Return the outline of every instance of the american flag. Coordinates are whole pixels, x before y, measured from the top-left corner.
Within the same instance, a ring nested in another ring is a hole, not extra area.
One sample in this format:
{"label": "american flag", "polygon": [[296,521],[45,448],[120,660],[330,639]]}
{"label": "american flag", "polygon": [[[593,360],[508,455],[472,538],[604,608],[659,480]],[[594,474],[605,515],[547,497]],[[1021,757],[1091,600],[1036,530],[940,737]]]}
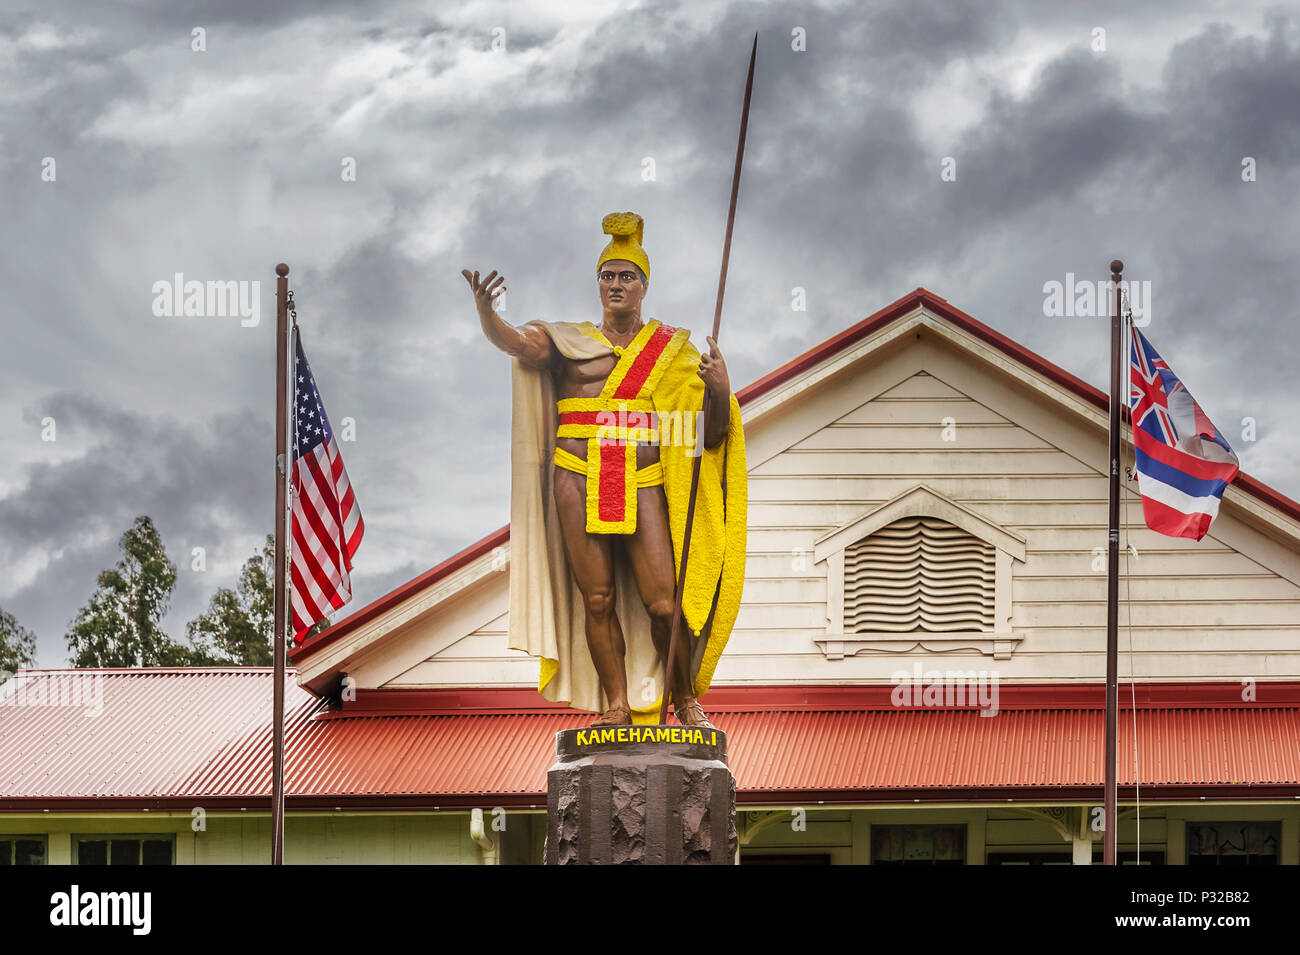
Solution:
{"label": "american flag", "polygon": [[309,629],[351,599],[350,575],[352,558],[363,536],[364,524],[332,430],[302,347],[300,334],[295,334],[296,352],[295,376],[294,459],[292,478],[292,611],[295,643],[300,643]]}

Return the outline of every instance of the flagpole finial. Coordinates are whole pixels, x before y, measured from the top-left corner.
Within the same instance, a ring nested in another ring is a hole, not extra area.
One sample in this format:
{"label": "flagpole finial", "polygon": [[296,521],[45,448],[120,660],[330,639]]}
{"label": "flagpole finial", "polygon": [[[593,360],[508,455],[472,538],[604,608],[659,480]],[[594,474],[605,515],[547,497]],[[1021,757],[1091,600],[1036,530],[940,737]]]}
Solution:
{"label": "flagpole finial", "polygon": [[289,266],[284,263],[280,263],[275,267],[275,271],[278,276],[283,277],[287,276],[289,273]]}
{"label": "flagpole finial", "polygon": [[1111,262],[1110,267],[1112,274],[1121,274],[1125,266],[1121,260],[1117,259]]}

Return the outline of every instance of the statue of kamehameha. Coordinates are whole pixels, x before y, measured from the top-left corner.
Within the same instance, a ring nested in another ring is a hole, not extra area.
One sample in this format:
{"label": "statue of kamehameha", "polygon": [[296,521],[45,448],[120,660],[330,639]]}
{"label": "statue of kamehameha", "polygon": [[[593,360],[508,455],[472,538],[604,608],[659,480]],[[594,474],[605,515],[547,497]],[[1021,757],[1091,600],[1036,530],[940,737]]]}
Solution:
{"label": "statue of kamehameha", "polygon": [[[682,608],[686,636],[675,646],[670,695],[678,719],[686,725],[711,726],[695,698],[706,691],[738,613],[744,577],[747,479],[740,413],[722,355],[711,337],[707,356],[692,347],[688,331],[640,318],[649,272],[641,217],[630,212],[605,215],[601,227],[612,238],[597,260],[597,280],[603,311],[602,324],[534,321],[516,328],[504,322],[492,308],[505,277],[465,270],[484,333],[493,344],[514,357],[513,396],[509,646],[540,657],[539,692],[548,699],[601,714],[592,725],[658,723],[694,456],[703,454]],[[708,388],[708,421],[697,421]]]}

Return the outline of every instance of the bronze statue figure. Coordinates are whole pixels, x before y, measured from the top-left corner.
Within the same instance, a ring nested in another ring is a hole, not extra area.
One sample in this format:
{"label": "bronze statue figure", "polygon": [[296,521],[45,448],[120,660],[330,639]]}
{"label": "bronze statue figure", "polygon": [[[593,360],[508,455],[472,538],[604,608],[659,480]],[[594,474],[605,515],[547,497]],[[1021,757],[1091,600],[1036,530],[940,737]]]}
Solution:
{"label": "bronze statue figure", "polygon": [[[708,685],[737,613],[743,579],[746,494],[743,433],[725,362],[712,337],[705,356],[691,347],[688,331],[641,319],[649,272],[640,215],[624,213],[607,215],[601,225],[612,238],[597,261],[597,282],[603,313],[601,324],[533,322],[513,328],[493,309],[505,277],[464,270],[486,338],[515,359],[512,466],[510,646],[541,657],[540,693],[601,714],[592,726],[657,722],[681,550],[681,532],[693,458],[704,454],[683,609],[684,621],[694,637],[677,643],[669,690],[678,721],[688,725],[711,727],[696,698]],[[697,422],[705,388],[710,392],[708,420]]]}

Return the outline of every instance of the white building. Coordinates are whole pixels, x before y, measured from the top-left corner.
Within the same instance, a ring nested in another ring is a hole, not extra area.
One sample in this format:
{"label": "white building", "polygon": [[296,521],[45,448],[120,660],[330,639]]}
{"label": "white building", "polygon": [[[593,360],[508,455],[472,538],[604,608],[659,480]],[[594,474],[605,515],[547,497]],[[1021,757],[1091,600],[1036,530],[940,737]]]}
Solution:
{"label": "white building", "polygon": [[[1101,801],[1104,695],[1107,396],[920,288],[740,391],[750,471],[747,575],[741,614],[703,706],[727,735],[738,789],[743,862],[1010,864],[1085,863],[1100,856],[1100,834],[1090,824]],[[552,731],[591,719],[537,696],[538,661],[506,648],[510,529],[503,528],[312,639],[293,655],[302,688],[289,733],[289,861],[540,861]],[[1147,531],[1134,487],[1125,481],[1120,595],[1120,859],[1173,864],[1300,864],[1300,505],[1248,476],[1238,475],[1208,536],[1198,543]],[[249,817],[268,808],[265,746],[270,674],[257,672],[266,693],[232,705],[249,724],[246,733],[191,757],[184,794],[160,775],[145,797],[116,791],[112,780],[90,779],[53,791],[31,749],[42,737],[38,710],[0,709],[0,721],[31,723],[23,742],[0,742],[0,840],[45,834],[52,859],[101,808],[135,832],[176,832],[176,861],[239,861],[266,838]],[[242,819],[210,838],[189,833],[187,804],[203,799]],[[73,746],[112,748],[102,728],[86,730]],[[475,807],[506,828],[472,822]],[[67,814],[40,814],[63,799]],[[357,692],[338,700],[345,676]]]}

